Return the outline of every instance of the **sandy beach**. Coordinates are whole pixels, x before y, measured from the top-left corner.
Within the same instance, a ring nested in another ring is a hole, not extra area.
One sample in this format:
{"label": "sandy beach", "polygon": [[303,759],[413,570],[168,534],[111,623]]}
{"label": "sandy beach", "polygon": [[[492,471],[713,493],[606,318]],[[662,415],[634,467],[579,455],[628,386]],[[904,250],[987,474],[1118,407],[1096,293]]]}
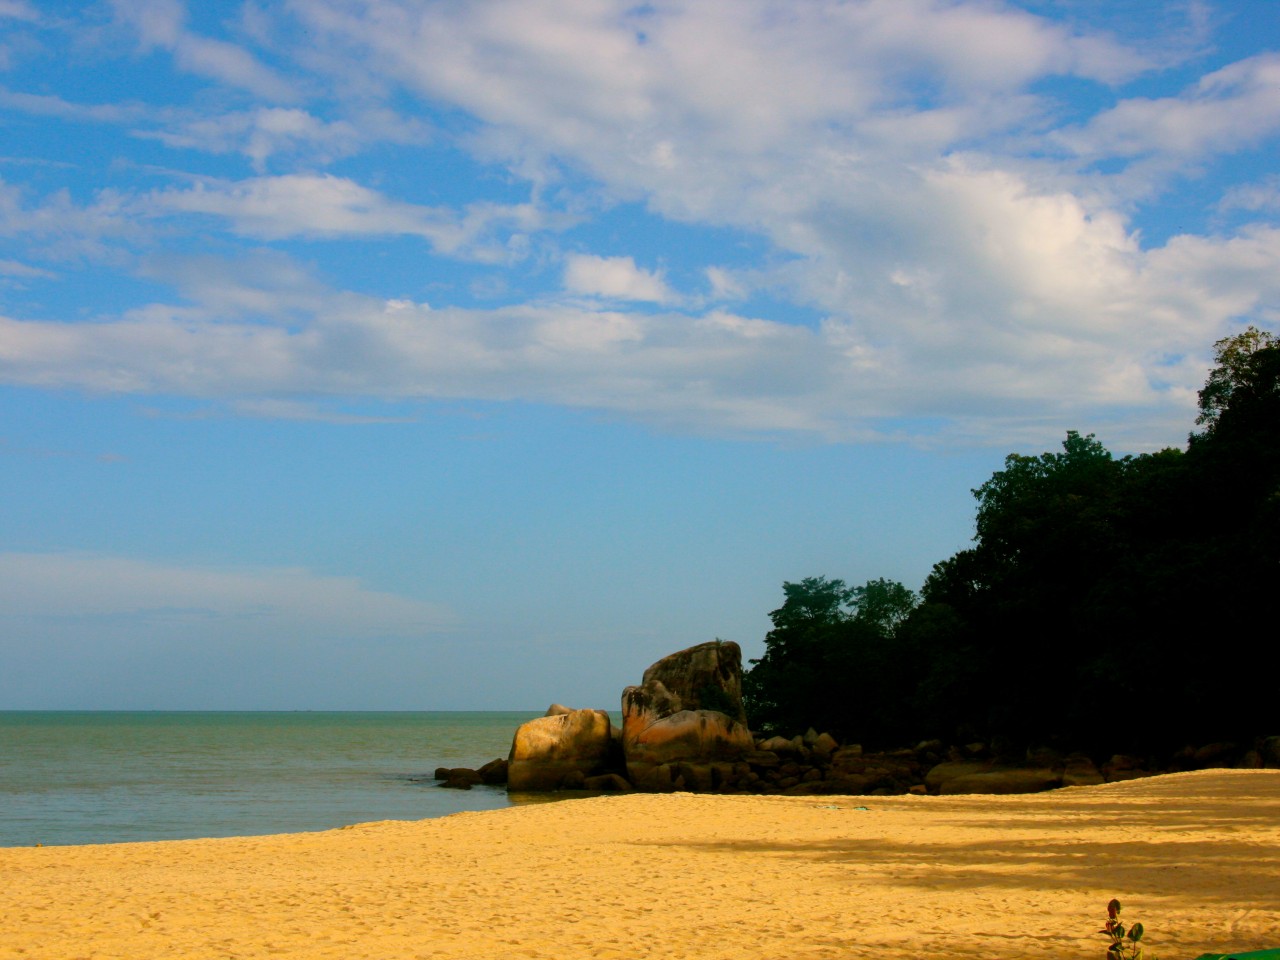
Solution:
{"label": "sandy beach", "polygon": [[1126,919],[1144,922],[1151,950],[1166,960],[1220,950],[1280,946],[1280,771],[1206,771],[1028,796],[802,798],[633,794],[530,805],[416,822],[379,822],[329,832],[252,838],[0,850],[0,957],[39,958],[511,958],[884,958],[1104,958],[1106,939],[1097,934],[1109,897],[1122,899]]}

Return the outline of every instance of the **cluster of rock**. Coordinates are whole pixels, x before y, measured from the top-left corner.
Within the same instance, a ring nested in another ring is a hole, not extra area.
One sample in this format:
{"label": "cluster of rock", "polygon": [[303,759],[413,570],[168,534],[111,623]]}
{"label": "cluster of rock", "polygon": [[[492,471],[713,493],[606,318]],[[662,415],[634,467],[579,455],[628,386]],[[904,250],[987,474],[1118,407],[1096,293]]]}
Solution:
{"label": "cluster of rock", "polygon": [[731,784],[734,765],[755,747],[741,702],[741,651],[735,643],[715,641],[690,648],[658,661],[645,671],[640,685],[626,688],[622,696],[622,727],[617,729],[603,710],[572,710],[556,705],[545,716],[525,723],[516,731],[508,761],[508,788],[511,792],[568,789],[661,791],[683,789],[697,791],[721,790]]}
{"label": "cluster of rock", "polygon": [[1119,755],[1100,765],[1084,754],[1061,755],[1047,749],[1030,751],[1015,761],[996,755],[981,742],[949,747],[938,741],[927,741],[908,749],[871,753],[854,744],[841,745],[830,734],[813,731],[790,738],[755,738],[748,729],[741,699],[741,650],[733,642],[713,641],[672,654],[646,669],[640,685],[626,688],[622,696],[622,727],[615,727],[606,711],[553,705],[544,716],[525,723],[516,731],[508,760],[495,760],[476,771],[458,768],[435,771],[443,786],[469,789],[474,783],[505,784],[510,792],[541,792],[561,790],[670,792],[675,791],[795,795],[988,794],[1031,793],[1065,786],[1088,785],[1213,766],[1280,767],[1280,737],[1271,737],[1245,747],[1223,743],[1187,748],[1165,763]]}
{"label": "cluster of rock", "polygon": [[433,775],[441,787],[470,790],[472,786],[482,784],[496,786],[506,784],[508,779],[508,762],[499,757],[478,769],[437,767]]}

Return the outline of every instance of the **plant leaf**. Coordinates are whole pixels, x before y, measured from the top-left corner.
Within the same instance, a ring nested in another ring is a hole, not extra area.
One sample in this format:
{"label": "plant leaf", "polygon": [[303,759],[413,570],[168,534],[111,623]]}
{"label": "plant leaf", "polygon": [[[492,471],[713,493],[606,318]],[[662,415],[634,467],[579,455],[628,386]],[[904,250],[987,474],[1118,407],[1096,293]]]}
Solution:
{"label": "plant leaf", "polygon": [[1117,917],[1121,909],[1121,904],[1119,900],[1114,898],[1109,901],[1107,909],[1108,911],[1108,916],[1113,919]]}
{"label": "plant leaf", "polygon": [[1141,940],[1144,930],[1143,926],[1140,922],[1136,922],[1130,929],[1128,935],[1129,939],[1135,942]]}

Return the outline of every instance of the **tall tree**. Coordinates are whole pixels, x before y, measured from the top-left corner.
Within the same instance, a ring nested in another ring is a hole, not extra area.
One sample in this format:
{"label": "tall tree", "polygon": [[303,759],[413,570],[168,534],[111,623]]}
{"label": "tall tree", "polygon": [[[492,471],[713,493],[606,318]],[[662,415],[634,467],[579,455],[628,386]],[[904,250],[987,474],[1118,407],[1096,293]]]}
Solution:
{"label": "tall tree", "polygon": [[1243,431],[1252,428],[1266,429],[1265,414],[1275,412],[1280,398],[1280,342],[1274,335],[1250,326],[1242,333],[1218,341],[1215,345],[1215,365],[1198,396],[1200,413],[1195,422],[1205,428],[1202,434],[1192,434],[1192,442],[1214,436],[1225,419],[1227,432]]}
{"label": "tall tree", "polygon": [[916,603],[915,595],[900,583],[879,579],[851,589],[843,581],[811,576],[798,583],[783,583],[784,603],[770,614],[774,627],[765,637],[765,652],[744,676],[744,699],[753,729],[790,735],[813,726],[842,737],[853,736],[872,743],[889,735],[903,706],[897,695],[902,685],[896,675],[904,668],[904,659],[895,656],[895,634]]}

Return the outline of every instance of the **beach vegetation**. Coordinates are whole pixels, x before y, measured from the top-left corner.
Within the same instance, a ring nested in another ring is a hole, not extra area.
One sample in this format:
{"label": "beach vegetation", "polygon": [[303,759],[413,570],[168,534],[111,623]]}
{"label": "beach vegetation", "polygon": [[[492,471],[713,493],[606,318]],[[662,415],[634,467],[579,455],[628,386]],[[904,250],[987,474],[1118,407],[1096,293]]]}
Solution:
{"label": "beach vegetation", "polygon": [[1108,902],[1107,910],[1108,916],[1103,929],[1099,932],[1106,934],[1110,940],[1107,952],[1107,960],[1143,960],[1144,956],[1149,960],[1155,960],[1149,955],[1145,955],[1141,944],[1144,934],[1143,923],[1136,922],[1126,928],[1120,919],[1121,905],[1119,900],[1114,898]]}

